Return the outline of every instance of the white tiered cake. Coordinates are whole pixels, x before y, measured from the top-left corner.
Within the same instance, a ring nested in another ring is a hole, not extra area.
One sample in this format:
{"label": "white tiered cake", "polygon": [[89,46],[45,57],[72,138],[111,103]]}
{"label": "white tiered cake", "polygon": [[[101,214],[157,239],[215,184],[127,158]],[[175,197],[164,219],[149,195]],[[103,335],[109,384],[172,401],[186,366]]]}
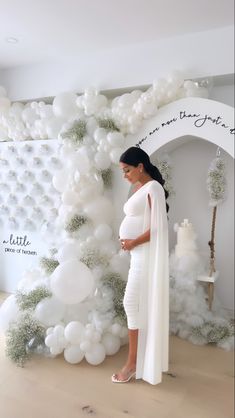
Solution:
{"label": "white tiered cake", "polygon": [[179,227],[177,224],[177,243],[175,247],[175,254],[177,258],[194,253],[197,249],[196,240],[196,236],[192,223],[189,223],[188,219],[184,219],[184,220]]}

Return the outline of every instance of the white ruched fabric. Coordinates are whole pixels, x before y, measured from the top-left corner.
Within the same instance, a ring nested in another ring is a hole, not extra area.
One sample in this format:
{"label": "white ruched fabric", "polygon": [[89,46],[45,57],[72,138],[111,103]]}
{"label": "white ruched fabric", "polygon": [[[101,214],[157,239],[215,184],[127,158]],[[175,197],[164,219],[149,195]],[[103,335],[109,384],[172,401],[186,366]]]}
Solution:
{"label": "white ruched fabric", "polygon": [[131,258],[130,263],[130,267],[128,277],[123,303],[127,318],[128,329],[134,330],[139,328],[139,306],[140,284],[143,279],[144,281],[144,276],[142,279],[141,275],[144,274],[143,268],[144,258],[144,246],[149,244],[143,244],[145,245],[140,245],[136,247],[130,251]]}
{"label": "white ruched fabric", "polygon": [[[169,260],[168,237],[168,226],[164,191],[161,185],[157,181],[153,180],[148,182],[130,197],[124,206],[124,210],[127,215],[120,227],[120,238],[135,238],[133,230],[129,236],[124,236],[125,230],[128,231],[128,217],[130,217],[131,224],[133,224],[133,220],[132,216],[138,217],[138,227],[141,219],[141,234],[150,229],[150,240],[149,245],[142,245],[144,254],[143,258],[142,269],[140,273],[138,313],[138,341],[136,375],[136,379],[142,379],[152,384],[157,384],[161,382],[162,378],[162,372],[168,371],[169,331]],[[149,205],[148,196],[150,196],[151,202],[151,210]]]}

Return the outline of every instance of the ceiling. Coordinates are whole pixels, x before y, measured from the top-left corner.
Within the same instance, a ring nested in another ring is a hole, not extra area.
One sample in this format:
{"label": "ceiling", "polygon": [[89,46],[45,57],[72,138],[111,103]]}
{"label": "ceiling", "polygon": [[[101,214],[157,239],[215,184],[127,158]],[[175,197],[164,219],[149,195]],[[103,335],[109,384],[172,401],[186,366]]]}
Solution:
{"label": "ceiling", "polygon": [[[233,0],[82,0],[0,0],[0,69],[60,59],[82,56],[87,53],[106,49],[122,47],[133,44],[154,41],[195,32],[205,31],[232,25],[234,24]],[[7,38],[15,38],[19,41],[15,43],[7,42]]]}

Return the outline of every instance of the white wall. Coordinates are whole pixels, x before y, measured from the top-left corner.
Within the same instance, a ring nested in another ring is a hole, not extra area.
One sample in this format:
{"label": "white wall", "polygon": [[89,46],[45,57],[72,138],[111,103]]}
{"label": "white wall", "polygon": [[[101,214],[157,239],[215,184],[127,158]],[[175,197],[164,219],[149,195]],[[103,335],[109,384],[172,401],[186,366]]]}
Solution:
{"label": "white wall", "polygon": [[220,102],[231,106],[234,107],[234,84],[229,84],[227,85],[222,85],[214,86],[211,91],[210,94],[210,99],[215,100]]}
{"label": "white wall", "polygon": [[44,97],[53,96],[63,91],[71,90],[82,93],[86,87],[93,85],[102,90],[135,86],[147,85],[152,83],[154,79],[165,76],[174,69],[182,70],[187,78],[215,76],[233,73],[234,66],[233,53],[233,27],[225,27],[225,28],[202,32],[145,43],[131,45],[121,48],[100,51],[92,54],[84,54],[78,57],[72,57],[55,62],[49,62],[3,70],[0,76],[0,83],[5,86],[12,100],[26,100]]}

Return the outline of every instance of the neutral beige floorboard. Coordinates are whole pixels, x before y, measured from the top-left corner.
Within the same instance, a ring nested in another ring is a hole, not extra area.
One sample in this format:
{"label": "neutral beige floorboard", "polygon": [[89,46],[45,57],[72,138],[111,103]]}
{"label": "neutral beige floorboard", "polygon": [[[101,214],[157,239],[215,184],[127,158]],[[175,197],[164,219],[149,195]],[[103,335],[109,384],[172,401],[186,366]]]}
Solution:
{"label": "neutral beige floorboard", "polygon": [[[170,337],[170,372],[172,376],[164,373],[163,382],[159,385],[153,386],[139,380],[124,384],[112,384],[110,378],[111,374],[122,366],[127,354],[127,347],[122,347],[118,354],[106,358],[103,364],[95,367],[89,365],[84,361],[78,365],[69,365],[61,356],[53,359],[35,355],[31,361],[23,368],[17,367],[5,357],[4,348],[4,338],[1,334],[0,339],[0,418],[79,418],[85,417],[110,418],[132,417],[141,418],[233,418],[233,353],[210,346],[196,346],[177,337]],[[5,297],[0,294],[0,303]]]}

